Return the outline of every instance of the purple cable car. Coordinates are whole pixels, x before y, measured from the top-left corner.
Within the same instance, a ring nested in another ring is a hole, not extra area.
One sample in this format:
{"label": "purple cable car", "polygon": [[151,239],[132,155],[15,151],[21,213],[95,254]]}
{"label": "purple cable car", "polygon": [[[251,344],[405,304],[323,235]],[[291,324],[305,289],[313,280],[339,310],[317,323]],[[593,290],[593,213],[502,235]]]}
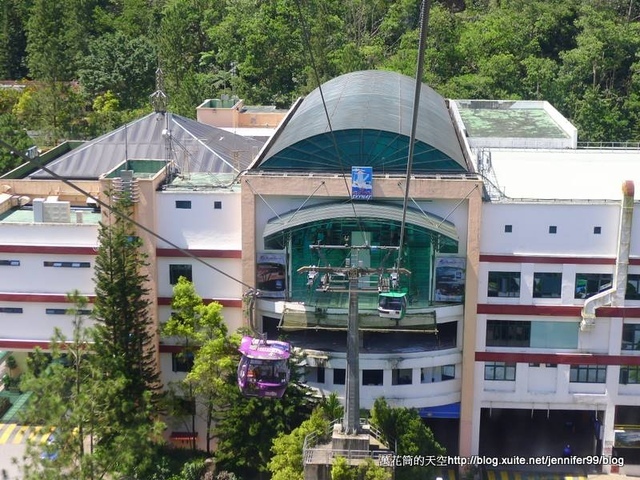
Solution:
{"label": "purple cable car", "polygon": [[272,341],[261,338],[255,338],[248,336],[243,336],[239,349],[242,357],[238,366],[237,375],[238,384],[243,395],[250,397],[261,397],[282,398],[289,382],[290,372],[288,361],[291,351],[290,343],[280,341]]}

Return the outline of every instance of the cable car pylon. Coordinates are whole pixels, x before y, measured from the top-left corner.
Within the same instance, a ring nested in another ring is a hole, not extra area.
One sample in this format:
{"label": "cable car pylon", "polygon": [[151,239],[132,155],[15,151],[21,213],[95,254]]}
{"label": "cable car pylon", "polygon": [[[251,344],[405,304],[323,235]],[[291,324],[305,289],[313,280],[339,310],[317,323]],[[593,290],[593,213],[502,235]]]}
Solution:
{"label": "cable car pylon", "polygon": [[[359,323],[358,318],[359,310],[358,297],[359,293],[368,293],[377,292],[382,296],[385,292],[391,292],[394,287],[399,291],[399,275],[411,275],[410,271],[403,268],[372,268],[352,264],[341,267],[312,265],[300,267],[297,273],[307,273],[307,285],[310,289],[314,286],[316,277],[321,274],[321,280],[318,291],[327,292],[349,292],[349,304],[347,330],[347,358],[345,404],[342,428],[343,433],[349,435],[357,435],[360,431],[359,360]],[[336,250],[368,250],[372,251],[381,250],[399,250],[398,246],[380,246],[362,245],[358,246],[340,245],[310,245],[311,250],[331,249]],[[360,285],[360,278],[369,275],[380,275],[377,289],[363,288]],[[348,281],[346,288],[343,280],[336,286],[331,285],[331,276],[338,276],[343,279],[347,277]],[[379,306],[378,311],[384,316]]]}

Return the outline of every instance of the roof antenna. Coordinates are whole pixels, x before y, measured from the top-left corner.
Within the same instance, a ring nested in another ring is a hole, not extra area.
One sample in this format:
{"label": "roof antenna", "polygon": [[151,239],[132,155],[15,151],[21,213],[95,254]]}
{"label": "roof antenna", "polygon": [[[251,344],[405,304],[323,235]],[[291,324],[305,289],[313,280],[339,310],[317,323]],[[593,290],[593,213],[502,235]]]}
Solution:
{"label": "roof antenna", "polygon": [[164,90],[164,75],[162,69],[158,67],[156,71],[156,91],[150,95],[150,100],[155,112],[164,114],[167,110],[168,98]]}

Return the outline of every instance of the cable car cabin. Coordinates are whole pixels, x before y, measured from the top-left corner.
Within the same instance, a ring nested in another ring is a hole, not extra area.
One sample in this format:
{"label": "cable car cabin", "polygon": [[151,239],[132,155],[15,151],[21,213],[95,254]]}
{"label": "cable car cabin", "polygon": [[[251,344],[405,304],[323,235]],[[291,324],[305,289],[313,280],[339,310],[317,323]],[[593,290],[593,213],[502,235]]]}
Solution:
{"label": "cable car cabin", "polygon": [[406,292],[384,292],[379,294],[379,303],[378,308],[379,316],[383,318],[388,318],[399,319],[403,318],[406,312],[406,307],[407,303],[406,298]]}
{"label": "cable car cabin", "polygon": [[289,343],[281,341],[271,341],[264,339],[246,336],[242,339],[239,349],[242,356],[238,366],[237,375],[238,384],[242,394],[248,397],[260,397],[281,398],[286,390],[290,376],[288,361],[291,350]]}

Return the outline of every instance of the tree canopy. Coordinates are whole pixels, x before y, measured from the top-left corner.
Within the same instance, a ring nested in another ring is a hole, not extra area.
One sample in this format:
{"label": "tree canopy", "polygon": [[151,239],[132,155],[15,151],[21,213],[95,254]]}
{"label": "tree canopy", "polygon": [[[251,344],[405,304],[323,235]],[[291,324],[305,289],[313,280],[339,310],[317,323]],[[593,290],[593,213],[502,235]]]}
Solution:
{"label": "tree canopy", "polygon": [[[142,108],[149,110],[148,97],[154,89],[154,70],[162,67],[171,111],[194,118],[196,106],[206,99],[234,93],[248,104],[268,104],[286,108],[321,83],[342,74],[361,69],[390,69],[413,77],[416,72],[421,0],[309,0],[275,0],[268,2],[213,0],[173,0],[108,2],[104,0],[34,0],[29,3],[7,0],[0,9],[0,66],[0,78],[37,81],[33,88],[43,93],[29,95],[39,101],[24,102],[21,114],[2,108],[0,114],[15,115],[17,120],[3,120],[3,125],[16,123],[15,130],[46,132],[36,139],[42,148],[63,139],[82,139],[104,133],[114,126],[114,119],[123,119]],[[447,98],[526,99],[547,100],[578,127],[580,141],[640,141],[640,90],[638,51],[640,44],[640,3],[627,0],[603,1],[581,0],[432,0],[423,81]],[[103,95],[113,95],[118,115],[100,108]]]}

